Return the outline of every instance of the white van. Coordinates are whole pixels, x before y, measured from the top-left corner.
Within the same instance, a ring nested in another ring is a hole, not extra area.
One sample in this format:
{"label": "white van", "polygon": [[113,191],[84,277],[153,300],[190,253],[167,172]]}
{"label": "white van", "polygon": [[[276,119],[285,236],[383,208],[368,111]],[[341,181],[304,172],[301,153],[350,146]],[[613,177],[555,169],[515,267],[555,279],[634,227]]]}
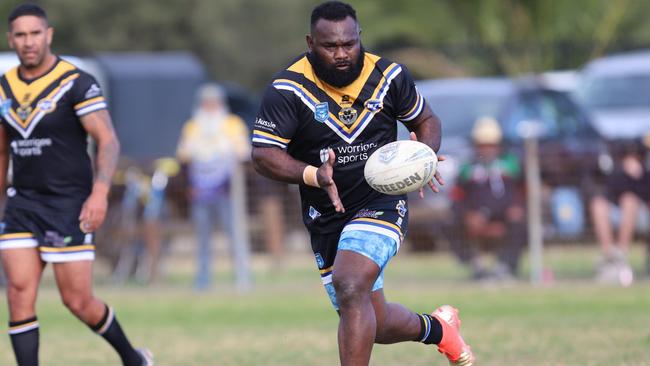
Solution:
{"label": "white van", "polygon": [[595,126],[601,135],[607,139],[623,139],[638,138],[650,133],[650,50],[617,54],[597,59],[589,63],[584,67],[577,92],[577,97],[592,114]]}

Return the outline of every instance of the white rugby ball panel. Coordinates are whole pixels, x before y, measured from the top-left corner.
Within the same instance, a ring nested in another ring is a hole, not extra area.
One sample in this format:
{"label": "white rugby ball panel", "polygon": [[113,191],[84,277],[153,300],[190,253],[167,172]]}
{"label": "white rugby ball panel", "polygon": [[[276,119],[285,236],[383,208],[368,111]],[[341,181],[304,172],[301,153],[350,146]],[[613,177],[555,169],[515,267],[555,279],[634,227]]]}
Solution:
{"label": "white rugby ball panel", "polygon": [[438,161],[435,152],[427,145],[417,141],[407,140],[401,140],[390,143],[379,148],[370,156],[365,165],[364,174],[366,181],[372,188],[384,194],[397,195],[415,191],[427,184],[434,176]]}

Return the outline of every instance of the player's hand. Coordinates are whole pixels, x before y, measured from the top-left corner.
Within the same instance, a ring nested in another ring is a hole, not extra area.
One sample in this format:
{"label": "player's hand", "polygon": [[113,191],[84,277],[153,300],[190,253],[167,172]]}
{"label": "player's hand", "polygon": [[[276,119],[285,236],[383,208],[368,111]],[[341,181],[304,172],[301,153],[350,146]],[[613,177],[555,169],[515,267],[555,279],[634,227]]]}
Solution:
{"label": "player's hand", "polygon": [[326,191],[331,201],[334,206],[336,212],[340,213],[344,213],[345,209],[341,201],[339,196],[337,187],[333,179],[333,167],[335,160],[335,154],[333,150],[329,148],[329,155],[328,160],[323,163],[317,170],[317,177],[318,183],[322,189]]}
{"label": "player's hand", "polygon": [[[438,169],[436,169],[436,173],[434,174],[434,178],[437,182],[441,186],[445,184],[444,180],[439,173]],[[439,193],[440,190],[433,181],[433,179],[427,183],[428,185],[434,193]],[[413,141],[418,141],[417,137],[415,132],[410,132],[410,139]],[[438,163],[446,160],[445,156],[441,155],[437,155]],[[424,198],[424,188],[420,188],[419,193],[420,198]]]}
{"label": "player's hand", "polygon": [[88,233],[96,231],[103,223],[106,215],[108,205],[107,194],[93,191],[84,203],[82,207],[80,215],[79,214],[80,227],[83,232]]}

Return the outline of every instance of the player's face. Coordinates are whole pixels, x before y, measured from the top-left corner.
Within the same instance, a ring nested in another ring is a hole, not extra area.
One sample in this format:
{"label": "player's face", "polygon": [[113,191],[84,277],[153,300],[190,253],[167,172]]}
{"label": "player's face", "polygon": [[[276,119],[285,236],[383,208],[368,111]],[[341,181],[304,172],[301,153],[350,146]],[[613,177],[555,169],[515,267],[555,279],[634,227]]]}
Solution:
{"label": "player's face", "polygon": [[499,144],[476,144],[476,153],[481,161],[485,161],[488,162],[492,161],[498,157],[500,153],[501,149]]}
{"label": "player's face", "polygon": [[339,88],[351,84],[359,75],[363,66],[363,50],[360,39],[360,31],[357,23],[351,16],[339,21],[331,21],[323,19],[318,20],[312,30],[312,34],[307,36],[307,41],[310,53],[310,60],[317,76],[329,84]]}
{"label": "player's face", "polygon": [[46,57],[50,52],[50,47],[53,33],[53,29],[49,27],[45,19],[35,16],[28,15],[18,17],[11,23],[9,32],[7,34],[10,47],[14,49],[23,67],[28,68],[37,68],[42,65]]}

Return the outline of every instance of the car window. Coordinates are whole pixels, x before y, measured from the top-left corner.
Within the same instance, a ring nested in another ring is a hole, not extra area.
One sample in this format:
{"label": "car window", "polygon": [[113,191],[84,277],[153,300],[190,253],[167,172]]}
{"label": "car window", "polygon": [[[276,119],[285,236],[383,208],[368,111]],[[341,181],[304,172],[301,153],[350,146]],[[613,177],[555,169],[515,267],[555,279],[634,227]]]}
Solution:
{"label": "car window", "polygon": [[541,138],[550,138],[558,136],[561,133],[558,125],[559,111],[552,98],[547,95],[531,92],[524,92],[519,97],[517,101],[512,107],[511,112],[503,123],[504,135],[506,139],[516,141],[522,139],[523,129],[526,123],[534,122],[538,124]]}
{"label": "car window", "polygon": [[578,90],[578,96],[588,109],[610,109],[635,107],[650,108],[650,75],[644,74],[637,75],[613,76],[591,77],[587,76],[585,81]]}
{"label": "car window", "polygon": [[475,94],[453,95],[439,95],[427,97],[427,102],[437,116],[441,119],[443,132],[444,136],[452,135],[455,136],[468,136],[476,120],[481,117],[490,116],[497,118],[501,115],[502,111],[507,103],[508,94]]}
{"label": "car window", "polygon": [[552,100],[558,111],[557,115],[558,119],[557,123],[562,135],[566,137],[587,136],[597,136],[597,134],[590,124],[584,113],[567,95],[562,93],[550,92],[547,96]]}
{"label": "car window", "polygon": [[529,121],[537,122],[540,130],[540,138],[548,139],[592,135],[597,135],[590,126],[586,117],[580,108],[565,94],[552,91],[523,92],[512,107],[507,119],[504,122],[504,136],[511,141],[518,141],[522,139],[521,133],[525,123]]}

